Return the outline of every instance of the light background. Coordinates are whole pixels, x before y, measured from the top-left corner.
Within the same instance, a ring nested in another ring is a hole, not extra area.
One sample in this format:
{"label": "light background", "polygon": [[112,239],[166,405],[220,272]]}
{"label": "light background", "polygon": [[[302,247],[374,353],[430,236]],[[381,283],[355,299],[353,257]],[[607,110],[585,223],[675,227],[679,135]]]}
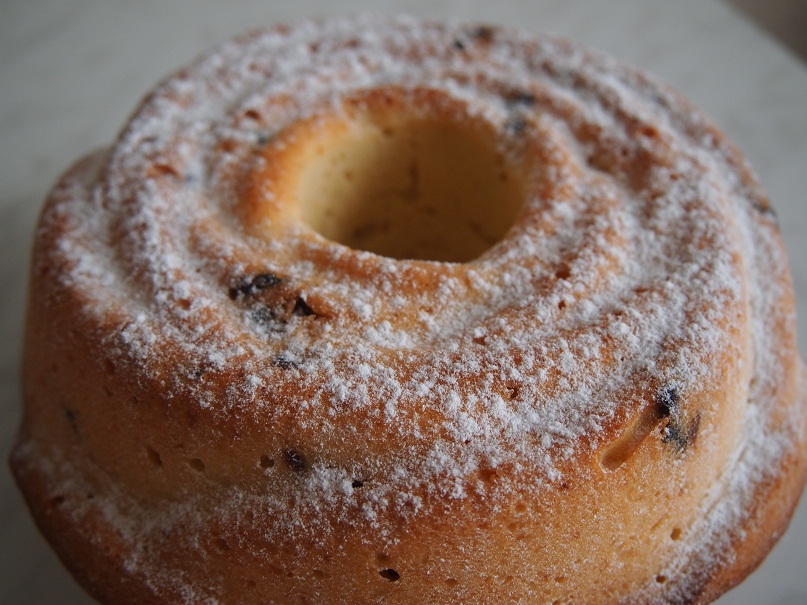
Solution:
{"label": "light background", "polygon": [[[34,222],[43,198],[60,173],[81,155],[110,142],[140,98],[159,80],[210,47],[246,29],[272,23],[296,21],[305,16],[355,12],[406,13],[433,18],[458,18],[562,35],[590,47],[598,48],[666,79],[709,113],[750,159],[773,202],[790,255],[801,319],[799,337],[802,351],[807,351],[807,102],[807,69],[797,53],[807,53],[807,1],[756,2],[747,0],[571,0],[519,1],[443,0],[353,1],[143,0],[136,2],[89,0],[1,0],[0,15],[0,454],[8,451],[19,420],[20,394],[18,377],[28,255]],[[88,605],[92,603],[70,579],[35,529],[5,466],[0,471],[0,605]],[[807,605],[807,503],[803,503],[791,528],[760,570],[717,603],[721,605]],[[770,34],[779,34],[782,46]]]}

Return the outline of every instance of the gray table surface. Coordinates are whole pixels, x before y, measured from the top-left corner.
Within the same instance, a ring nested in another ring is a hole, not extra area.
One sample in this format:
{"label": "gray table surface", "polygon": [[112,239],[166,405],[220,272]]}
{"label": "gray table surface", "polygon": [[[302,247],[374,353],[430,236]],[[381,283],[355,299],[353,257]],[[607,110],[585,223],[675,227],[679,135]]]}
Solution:
{"label": "gray table surface", "polygon": [[[296,21],[305,16],[355,12],[406,13],[433,18],[455,18],[516,26],[532,31],[559,34],[608,52],[663,77],[708,112],[745,153],[757,171],[779,215],[793,270],[800,317],[799,340],[803,351],[807,350],[807,197],[807,72],[799,60],[726,4],[713,0],[571,0],[481,2],[473,0],[346,1],[300,0],[293,2],[190,0],[144,0],[137,2],[90,0],[4,0],[0,9],[0,304],[0,451],[7,452],[20,417],[19,358],[28,256],[32,230],[40,204],[57,176],[82,154],[110,142],[141,96],[159,79],[188,62],[200,52],[244,30],[262,24]],[[88,605],[93,602],[69,578],[36,530],[5,467],[0,472],[0,605]],[[720,599],[720,605],[807,605],[807,504],[803,502],[791,527],[765,564],[739,587]]]}

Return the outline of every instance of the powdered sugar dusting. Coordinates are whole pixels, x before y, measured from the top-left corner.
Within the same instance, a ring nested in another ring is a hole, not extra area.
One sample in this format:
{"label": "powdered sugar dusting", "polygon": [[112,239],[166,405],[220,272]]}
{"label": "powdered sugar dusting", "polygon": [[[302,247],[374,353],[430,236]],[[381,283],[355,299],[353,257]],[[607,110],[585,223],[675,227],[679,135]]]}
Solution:
{"label": "powdered sugar dusting", "polygon": [[[770,267],[786,267],[774,226],[744,165],[703,118],[670,90],[606,57],[596,56],[560,41],[495,30],[482,40],[474,27],[361,17],[307,23],[252,34],[225,45],[163,84],[148,98],[110,149],[95,156],[56,190],[39,230],[62,229],[49,254],[58,259],[61,292],[81,292],[88,318],[115,324],[103,343],[125,366],[134,362],[148,378],[159,377],[164,400],[194,401],[200,413],[251,419],[258,426],[288,426],[304,447],[308,472],[291,487],[277,481],[225,495],[213,512],[186,493],[182,505],[166,501],[146,527],[109,506],[103,513],[133,545],[154,531],[171,531],[202,513],[238,518],[245,505],[273,513],[271,532],[290,532],[316,539],[324,509],[347,523],[357,518],[389,542],[395,540],[390,518],[414,519],[480,491],[479,469],[505,467],[536,491],[562,483],[575,456],[592,459],[608,438],[604,427],[637,413],[661,385],[673,384],[684,394],[700,394],[724,374],[713,362],[735,349],[735,333],[748,334],[754,365],[734,358],[732,371],[750,379],[749,403],[738,444],[707,501],[696,552],[718,558],[717,536],[740,519],[757,483],[801,434],[775,434],[767,418],[777,383],[787,379],[769,335],[780,317],[776,307],[785,293],[760,286]],[[345,100],[366,90],[387,87],[440,90],[501,133],[502,153],[519,156],[525,135],[540,138],[541,163],[519,224],[479,259],[463,264],[389,259],[329,242],[297,224],[276,238],[257,235],[242,220],[243,182],[266,161],[260,150],[293,123],[341,110]],[[278,276],[291,299],[283,315],[254,293],[269,291],[267,276]],[[148,551],[132,555],[131,567],[148,568]],[[669,568],[684,567],[694,551],[688,548]],[[113,497],[137,500],[121,486]],[[285,504],[292,492],[300,505],[291,511]]]}

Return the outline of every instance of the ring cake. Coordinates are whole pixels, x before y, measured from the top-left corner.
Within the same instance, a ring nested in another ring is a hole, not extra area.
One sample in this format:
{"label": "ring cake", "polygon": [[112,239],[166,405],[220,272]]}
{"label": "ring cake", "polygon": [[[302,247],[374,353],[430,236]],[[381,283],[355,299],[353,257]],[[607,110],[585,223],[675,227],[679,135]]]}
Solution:
{"label": "ring cake", "polygon": [[707,119],[669,87],[613,60],[563,41],[489,27],[363,17],[314,21],[252,33],[223,46],[161,84],[147,97],[113,145],[78,162],[52,190],[36,233],[24,354],[24,420],[12,456],[13,469],[38,525],[71,572],[103,604],[463,603],[597,604],[707,603],[746,577],[784,530],[804,484],[807,425],[804,367],[796,351],[793,288],[774,213],[743,157]]}

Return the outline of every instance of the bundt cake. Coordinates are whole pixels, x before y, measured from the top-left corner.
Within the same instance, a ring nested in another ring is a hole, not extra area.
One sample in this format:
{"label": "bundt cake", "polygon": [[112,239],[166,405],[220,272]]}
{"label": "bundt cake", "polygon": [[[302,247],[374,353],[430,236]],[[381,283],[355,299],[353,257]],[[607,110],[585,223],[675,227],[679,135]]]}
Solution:
{"label": "bundt cake", "polygon": [[24,419],[11,459],[16,478],[43,533],[78,580],[103,604],[219,604],[689,604],[710,602],[757,566],[784,530],[804,484],[807,431],[804,366],[798,357],[790,273],[772,208],[743,156],[705,116],[669,87],[620,62],[565,41],[495,27],[364,16],[334,18],[257,31],[225,44],[159,85],[140,106],[113,145],[81,160],[54,186],[36,232],[24,350]]}

